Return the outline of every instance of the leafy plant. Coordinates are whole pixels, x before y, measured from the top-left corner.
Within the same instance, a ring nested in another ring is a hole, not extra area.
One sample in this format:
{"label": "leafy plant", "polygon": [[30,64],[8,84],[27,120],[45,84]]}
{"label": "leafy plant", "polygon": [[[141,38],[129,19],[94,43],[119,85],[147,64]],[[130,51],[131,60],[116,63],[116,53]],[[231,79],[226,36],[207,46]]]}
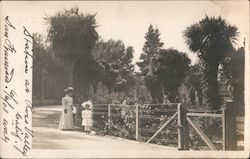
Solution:
{"label": "leafy plant", "polygon": [[171,102],[174,102],[178,92],[178,89],[186,77],[187,73],[189,70],[190,59],[188,58],[186,54],[174,49],[168,49],[166,50],[162,49],[153,61],[153,65],[154,65],[153,69],[153,73],[155,76],[157,78],[167,94],[168,94],[168,97]]}
{"label": "leafy plant", "polygon": [[184,37],[186,38],[186,42],[189,47],[191,51],[195,52],[204,62],[205,69],[204,74],[205,72],[205,78],[207,85],[207,94],[208,102],[211,106],[214,111],[220,109],[221,103],[221,97],[219,93],[218,78],[218,69],[219,65],[223,63],[226,57],[229,56],[233,49],[233,44],[235,43],[238,32],[238,28],[229,24],[223,19],[219,16],[218,18],[214,17],[210,17],[206,16],[205,18],[198,22],[188,27],[184,32]]}

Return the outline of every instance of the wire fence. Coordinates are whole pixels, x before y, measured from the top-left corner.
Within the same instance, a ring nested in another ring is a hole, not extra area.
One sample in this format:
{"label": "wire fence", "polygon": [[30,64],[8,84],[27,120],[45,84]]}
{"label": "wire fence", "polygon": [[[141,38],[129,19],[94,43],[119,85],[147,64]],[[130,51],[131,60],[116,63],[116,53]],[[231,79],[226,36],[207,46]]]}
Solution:
{"label": "wire fence", "polygon": [[[235,122],[229,117],[232,112],[232,105],[227,109],[223,109],[215,111],[188,109],[184,116],[180,111],[181,103],[170,103],[166,104],[153,104],[137,105],[115,104],[95,104],[93,107],[93,121],[94,119],[93,129],[100,135],[107,135],[150,143],[175,147],[180,147],[180,142],[186,142],[187,138],[189,142],[187,147],[194,150],[223,150],[230,149],[230,143],[233,143],[230,137],[234,134],[230,131],[234,129],[229,121]],[[81,114],[76,114],[76,118],[81,118]],[[183,132],[183,126],[187,125],[185,132]],[[81,119],[77,119],[76,123],[80,124]],[[184,140],[182,139],[181,135],[185,135]],[[185,120],[181,122],[182,118]]]}
{"label": "wire fence", "polygon": [[[157,130],[177,111],[176,107],[178,103],[173,103],[169,104],[161,104],[139,105],[125,105],[109,104],[111,105],[104,104],[94,105],[93,110],[94,127],[97,131],[99,133],[103,135],[109,135],[145,142],[156,133]],[[156,144],[172,146],[177,147],[177,140],[178,136],[177,131],[177,122],[178,121],[174,120],[167,129],[165,129],[158,134],[156,138],[155,138],[150,142]]]}
{"label": "wire fence", "polygon": [[[222,125],[223,127],[223,122],[222,118],[216,117],[201,117],[195,116],[197,117],[190,117],[190,118],[204,133],[208,138],[215,146],[217,149],[218,150],[222,150],[223,148],[223,130]],[[208,146],[200,136],[194,129],[194,128],[190,126],[190,148],[196,150],[209,150],[209,148]]]}

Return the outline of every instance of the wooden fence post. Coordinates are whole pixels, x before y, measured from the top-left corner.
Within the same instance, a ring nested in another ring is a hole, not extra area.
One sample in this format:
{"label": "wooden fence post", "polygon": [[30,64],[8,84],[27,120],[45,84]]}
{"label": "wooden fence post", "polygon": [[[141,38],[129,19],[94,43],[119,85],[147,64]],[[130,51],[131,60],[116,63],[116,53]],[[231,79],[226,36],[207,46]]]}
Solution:
{"label": "wooden fence post", "polygon": [[186,116],[186,110],[184,106],[180,103],[179,103],[177,107],[177,114],[178,118],[177,116],[178,122],[178,150],[188,150],[189,148],[189,132]]}
{"label": "wooden fence post", "polygon": [[185,142],[184,146],[184,150],[189,150],[190,138],[190,134],[187,118],[187,112],[188,112],[186,108],[187,107],[182,107],[184,108],[183,113],[184,111],[183,116],[183,120],[184,134],[184,138]]}
{"label": "wooden fence post", "polygon": [[237,145],[236,128],[236,108],[233,102],[234,101],[227,101],[226,106],[227,107],[223,109],[223,128],[223,150],[235,150],[237,149]]}
{"label": "wooden fence post", "polygon": [[139,106],[140,105],[136,104],[136,139],[138,142],[139,138]]}
{"label": "wooden fence post", "polygon": [[111,105],[109,103],[108,108],[108,123],[109,133],[111,130]]}

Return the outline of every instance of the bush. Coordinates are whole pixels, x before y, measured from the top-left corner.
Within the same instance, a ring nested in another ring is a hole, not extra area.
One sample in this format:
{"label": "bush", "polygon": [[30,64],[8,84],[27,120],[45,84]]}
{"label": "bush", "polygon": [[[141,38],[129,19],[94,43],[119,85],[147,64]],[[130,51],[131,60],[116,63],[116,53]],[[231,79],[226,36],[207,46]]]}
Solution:
{"label": "bush", "polygon": [[39,100],[33,99],[32,102],[32,104],[34,107],[39,106],[48,106],[57,105],[61,105],[61,103],[62,105],[61,100],[46,100],[48,99],[44,100]]}

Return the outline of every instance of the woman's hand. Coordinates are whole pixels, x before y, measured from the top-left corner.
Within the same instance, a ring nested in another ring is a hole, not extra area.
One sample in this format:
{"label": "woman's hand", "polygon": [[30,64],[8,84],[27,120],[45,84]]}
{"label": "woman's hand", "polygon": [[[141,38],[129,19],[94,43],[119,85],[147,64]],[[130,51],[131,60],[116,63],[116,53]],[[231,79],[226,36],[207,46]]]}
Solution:
{"label": "woman's hand", "polygon": [[65,115],[67,112],[67,110],[65,108],[64,111]]}

